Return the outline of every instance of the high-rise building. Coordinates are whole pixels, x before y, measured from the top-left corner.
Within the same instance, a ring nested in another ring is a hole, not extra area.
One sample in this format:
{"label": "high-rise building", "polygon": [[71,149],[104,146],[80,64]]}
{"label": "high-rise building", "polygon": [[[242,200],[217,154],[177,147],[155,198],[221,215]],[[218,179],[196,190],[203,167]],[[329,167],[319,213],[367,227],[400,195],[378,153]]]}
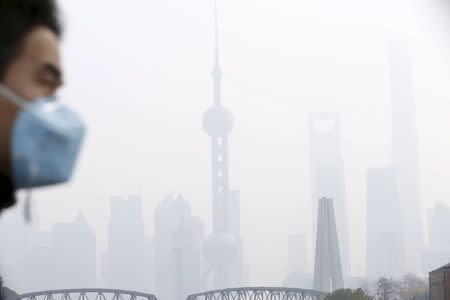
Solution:
{"label": "high-rise building", "polygon": [[398,196],[395,174],[392,167],[385,167],[387,168],[370,169],[367,174],[367,253],[366,257],[367,277],[371,279],[376,279],[382,276],[392,276],[397,277],[401,276],[404,269],[404,253],[403,226],[401,221],[402,209]]}
{"label": "high-rise building", "polygon": [[28,271],[23,274],[22,279],[22,287],[16,291],[21,292],[34,291],[48,289],[52,289],[51,282],[53,275],[46,271],[49,265],[50,257],[49,247],[50,248],[51,232],[40,232],[34,242],[32,247],[28,249],[23,261],[24,266]]}
{"label": "high-rise building", "polygon": [[212,185],[213,217],[213,234],[205,241],[205,253],[207,260],[211,267],[213,279],[213,288],[222,288],[240,284],[242,280],[242,255],[240,239],[240,228],[239,213],[240,209],[239,200],[239,192],[229,190],[229,174],[228,163],[229,159],[228,144],[228,137],[233,127],[233,115],[221,104],[221,83],[222,73],[219,62],[218,32],[217,17],[217,0],[215,6],[215,62],[212,74],[214,85],[214,102],[212,107],[206,111],[203,117],[203,128],[210,137],[211,143]]}
{"label": "high-rise building", "polygon": [[181,195],[176,198],[169,194],[157,207],[155,213],[155,260],[156,282],[156,291],[158,298],[168,300],[175,300],[184,299],[190,294],[198,292],[204,289],[203,282],[204,267],[203,258],[203,243],[204,233],[203,224],[198,217],[192,217],[191,208]]}
{"label": "high-rise building", "polygon": [[139,196],[130,195],[128,198],[114,197],[111,200],[111,212],[108,229],[108,247],[106,251],[102,256],[102,272],[103,286],[111,288],[133,290],[148,292],[153,292],[153,245],[146,235],[142,213],[142,202]]}
{"label": "high-rise building", "polygon": [[288,236],[288,271],[289,273],[301,271],[305,273],[308,271],[307,258],[307,251],[305,235],[301,234],[293,234]]}
{"label": "high-rise building", "polygon": [[67,288],[78,288],[95,287],[97,282],[96,263],[96,237],[94,229],[89,226],[83,215],[79,214],[74,222],[66,223],[58,223],[53,225],[50,232],[45,234],[41,234],[42,239],[26,254],[24,262],[28,271],[24,276],[23,280],[28,290],[62,289]]}
{"label": "high-rise building", "polygon": [[36,203],[31,206],[31,210],[32,222],[27,224],[24,219],[23,209],[21,209],[24,203],[18,202],[16,209],[3,212],[0,218],[0,237],[2,237],[2,242],[0,246],[0,275],[6,273],[4,285],[20,293],[29,291],[26,279],[30,274],[29,268],[26,262],[29,255],[34,250],[34,246],[42,239],[44,235],[48,235],[48,232],[44,233],[40,232],[39,217],[37,213],[37,207]]}
{"label": "high-rise building", "polygon": [[96,268],[97,264],[96,241],[96,237],[94,229],[89,226],[85,218],[80,214],[73,223],[62,223],[56,224],[51,227],[50,249],[51,266],[48,272],[54,276],[52,282],[53,288],[65,288],[69,286],[73,288],[95,287],[97,277]]}
{"label": "high-rise building", "polygon": [[450,207],[444,203],[437,203],[434,207],[428,210],[428,235],[429,239],[428,248],[424,255],[423,270],[425,272],[429,272],[450,261]]}
{"label": "high-rise building", "polygon": [[288,264],[287,275],[283,282],[283,286],[287,287],[291,287],[312,288],[311,273],[307,262],[308,252],[305,234],[293,234],[288,236]]}
{"label": "high-rise building", "polygon": [[341,263],[341,259],[337,234],[335,218],[332,199],[323,197],[319,199],[318,204],[317,233],[315,255],[314,276],[313,289],[325,292],[330,292],[344,287],[344,283]]}
{"label": "high-rise building", "polygon": [[351,276],[349,247],[348,226],[347,222],[348,218],[347,205],[345,186],[344,163],[341,147],[340,126],[339,115],[336,113],[314,113],[309,115],[310,139],[310,154],[311,168],[310,168],[313,215],[313,238],[316,234],[318,204],[318,199],[325,197],[333,199],[335,211],[336,223],[338,238],[341,251],[341,257],[343,274],[346,278]]}
{"label": "high-rise building", "polygon": [[423,225],[421,213],[421,204],[419,191],[418,142],[416,123],[416,111],[413,94],[413,87],[410,63],[406,47],[401,41],[393,40],[389,44],[389,64],[390,84],[392,107],[392,162],[396,175],[396,179],[398,195],[402,208],[402,216],[405,241],[405,272],[416,272],[420,271],[421,254],[424,248]]}
{"label": "high-rise building", "polygon": [[428,210],[429,248],[436,249],[450,249],[450,206],[445,203],[442,202],[438,203],[432,208]]}

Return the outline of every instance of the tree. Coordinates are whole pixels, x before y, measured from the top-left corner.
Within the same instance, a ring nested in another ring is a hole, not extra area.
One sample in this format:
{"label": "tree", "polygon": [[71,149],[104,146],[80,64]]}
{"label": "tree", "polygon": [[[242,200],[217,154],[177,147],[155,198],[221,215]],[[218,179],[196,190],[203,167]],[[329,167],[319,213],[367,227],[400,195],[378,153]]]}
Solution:
{"label": "tree", "polygon": [[402,299],[409,300],[416,300],[426,298],[428,294],[428,285],[426,281],[412,273],[405,274],[402,279],[400,293]]}
{"label": "tree", "polygon": [[399,293],[400,285],[399,283],[392,279],[389,279],[385,277],[380,277],[378,281],[376,283],[375,289],[375,293],[376,299],[381,300],[389,300],[396,299]]}
{"label": "tree", "polygon": [[407,273],[409,274],[404,275],[402,279],[402,284],[405,288],[412,289],[419,289],[428,287],[426,281],[412,273]]}
{"label": "tree", "polygon": [[361,279],[359,282],[359,287],[368,295],[372,295],[372,288],[371,284],[368,279]]}
{"label": "tree", "polygon": [[339,289],[330,294],[325,297],[325,300],[373,300],[373,297],[372,297],[366,293],[363,289],[359,288],[354,290],[352,289],[346,288],[348,289]]}

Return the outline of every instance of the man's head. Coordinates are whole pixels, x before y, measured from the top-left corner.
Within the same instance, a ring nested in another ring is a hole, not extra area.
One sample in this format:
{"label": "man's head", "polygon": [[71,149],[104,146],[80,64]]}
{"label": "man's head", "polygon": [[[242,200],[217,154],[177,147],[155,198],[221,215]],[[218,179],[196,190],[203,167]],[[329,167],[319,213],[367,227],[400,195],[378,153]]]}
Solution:
{"label": "man's head", "polygon": [[[0,0],[0,83],[4,85],[23,98],[30,100],[54,94],[62,83],[62,77],[59,47],[59,40],[61,33],[61,29],[56,6],[53,0]],[[10,150],[11,130],[15,119],[20,108],[0,96],[0,175],[10,175]]]}

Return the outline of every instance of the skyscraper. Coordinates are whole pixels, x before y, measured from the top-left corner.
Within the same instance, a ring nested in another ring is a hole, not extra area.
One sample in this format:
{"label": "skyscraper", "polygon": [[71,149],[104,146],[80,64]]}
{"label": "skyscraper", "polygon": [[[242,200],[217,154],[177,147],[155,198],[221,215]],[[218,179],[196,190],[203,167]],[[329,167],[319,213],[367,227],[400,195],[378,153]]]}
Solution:
{"label": "skyscraper", "polygon": [[128,198],[116,197],[111,198],[111,214],[108,229],[108,247],[102,258],[102,278],[104,282],[102,285],[111,288],[134,290],[146,292],[153,292],[153,246],[145,233],[144,223],[142,215],[142,202],[139,196],[131,195]]}
{"label": "skyscraper", "polygon": [[435,269],[442,265],[447,264],[450,260],[450,206],[444,203],[437,203],[434,207],[428,210],[428,233],[429,239],[427,252],[425,252],[423,270],[425,273]]}
{"label": "skyscraper", "polygon": [[316,233],[318,201],[321,197],[325,197],[333,199],[336,221],[337,232],[340,248],[342,267],[344,277],[348,277],[351,275],[350,264],[348,226],[347,222],[348,216],[345,186],[344,163],[340,143],[340,128],[339,115],[336,113],[314,113],[309,115],[310,141],[310,154],[311,168],[310,168],[313,215],[313,237]]}
{"label": "skyscraper", "polygon": [[401,41],[395,40],[391,40],[389,44],[389,64],[390,84],[392,107],[392,162],[396,175],[396,179],[398,191],[398,195],[402,208],[402,213],[403,227],[405,235],[405,263],[406,272],[418,272],[420,269],[421,254],[424,248],[423,225],[421,213],[421,205],[419,191],[418,143],[416,123],[416,110],[413,95],[413,85],[409,59],[406,46]]}
{"label": "skyscraper", "polygon": [[79,214],[75,221],[71,223],[61,223],[53,225],[51,231],[50,251],[49,252],[52,263],[52,267],[48,272],[54,276],[51,282],[54,288],[63,288],[69,286],[74,288],[91,287],[95,287],[97,277],[96,268],[97,264],[96,241],[96,237],[94,229],[90,227],[83,215]]}
{"label": "skyscraper", "polygon": [[203,224],[198,217],[192,217],[191,208],[181,195],[175,198],[170,194],[159,204],[155,211],[155,260],[156,282],[156,293],[160,299],[171,300],[185,299],[190,294],[201,291],[204,288],[202,276],[204,272],[203,253],[203,241],[204,235]]}
{"label": "skyscraper", "polygon": [[233,115],[221,104],[221,83],[222,73],[219,62],[218,32],[217,11],[217,0],[215,3],[215,54],[214,67],[212,73],[214,88],[214,102],[212,107],[206,111],[203,117],[203,129],[210,136],[211,144],[212,184],[213,218],[213,234],[209,237],[205,243],[205,251],[206,257],[212,269],[213,281],[213,288],[228,287],[241,281],[242,271],[239,214],[239,192],[229,190],[229,177],[228,162],[229,158],[228,147],[228,137],[233,127]]}
{"label": "skyscraper", "polygon": [[45,234],[41,233],[41,241],[35,245],[27,254],[24,259],[27,272],[22,279],[25,284],[27,290],[61,289],[69,287],[76,288],[95,287],[97,278],[96,267],[97,263],[96,254],[96,238],[95,231],[88,224],[83,215],[79,214],[77,218],[72,222],[64,223],[59,223],[52,225],[50,232]]}
{"label": "skyscraper", "polygon": [[307,253],[306,240],[304,234],[295,234],[293,235],[289,235],[288,240],[288,273],[297,272],[301,272],[306,273],[308,268],[307,267]]}
{"label": "skyscraper", "polygon": [[367,253],[366,257],[367,277],[371,279],[376,279],[382,276],[391,276],[398,277],[403,275],[404,267],[404,246],[402,222],[401,223],[402,208],[398,196],[395,174],[392,167],[385,167],[387,168],[370,169],[367,174]]}
{"label": "skyscraper", "polygon": [[287,275],[283,282],[283,286],[289,287],[293,287],[312,288],[311,272],[308,267],[308,253],[307,247],[306,238],[304,234],[293,234],[288,236],[288,264]]}
{"label": "skyscraper", "polygon": [[323,197],[319,199],[318,207],[317,232],[315,256],[314,275],[313,289],[325,292],[333,291],[337,289],[344,288],[344,284],[341,263],[338,238],[337,237],[336,225],[332,199]]}
{"label": "skyscraper", "polygon": [[[18,292],[26,291],[28,287],[25,282],[30,273],[27,262],[28,253],[32,252],[34,247],[41,239],[45,239],[39,229],[39,220],[37,212],[37,205],[31,206],[33,214],[33,222],[29,224],[24,223],[23,213],[21,209],[11,210],[1,215],[0,220],[0,236],[4,237],[3,242],[0,247],[0,273],[7,274],[4,284],[10,288]],[[25,205],[22,203],[17,203],[18,206]],[[12,231],[16,234],[11,234]]]}
{"label": "skyscraper", "polygon": [[429,247],[433,249],[450,249],[450,206],[445,203],[439,202],[432,208],[428,210],[428,217],[429,239]]}

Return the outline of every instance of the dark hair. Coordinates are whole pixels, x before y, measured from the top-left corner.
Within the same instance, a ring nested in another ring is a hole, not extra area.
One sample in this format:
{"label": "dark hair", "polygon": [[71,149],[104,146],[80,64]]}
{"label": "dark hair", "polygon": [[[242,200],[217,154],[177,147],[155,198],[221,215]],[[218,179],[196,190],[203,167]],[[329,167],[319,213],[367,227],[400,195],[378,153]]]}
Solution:
{"label": "dark hair", "polygon": [[6,71],[10,64],[20,53],[25,36],[37,26],[44,26],[49,28],[60,38],[62,29],[59,18],[59,14],[54,0],[0,0],[0,82],[4,79]]}

